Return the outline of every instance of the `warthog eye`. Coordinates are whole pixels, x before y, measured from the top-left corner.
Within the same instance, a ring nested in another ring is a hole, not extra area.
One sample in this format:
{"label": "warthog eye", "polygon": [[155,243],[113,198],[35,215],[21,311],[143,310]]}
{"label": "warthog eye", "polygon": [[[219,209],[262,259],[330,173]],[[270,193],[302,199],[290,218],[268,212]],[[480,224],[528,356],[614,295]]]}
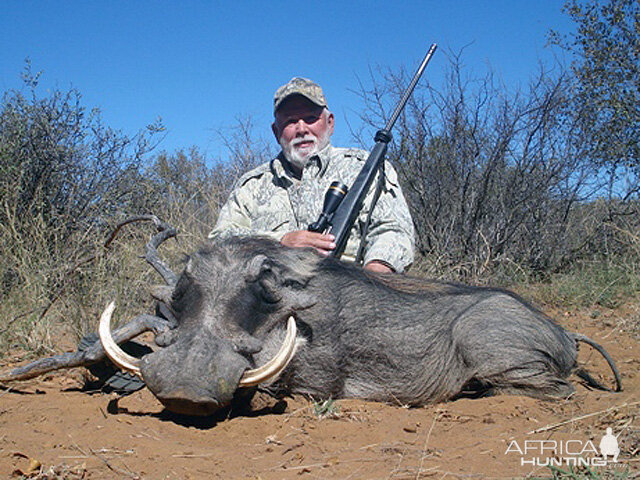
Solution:
{"label": "warthog eye", "polygon": [[300,282],[296,280],[292,279],[288,279],[283,283],[284,287],[286,287],[298,290],[302,289],[306,286]]}

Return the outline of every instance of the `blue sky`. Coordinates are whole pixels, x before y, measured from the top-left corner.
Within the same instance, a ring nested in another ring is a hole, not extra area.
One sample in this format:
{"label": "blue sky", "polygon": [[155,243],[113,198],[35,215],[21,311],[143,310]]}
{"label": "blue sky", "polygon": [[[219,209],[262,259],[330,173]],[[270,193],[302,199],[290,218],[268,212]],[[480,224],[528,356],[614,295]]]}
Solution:
{"label": "blue sky", "polygon": [[131,135],[160,116],[168,130],[159,150],[172,151],[197,145],[211,160],[224,157],[224,148],[216,130],[233,125],[236,118],[252,116],[256,133],[271,139],[272,101],[274,90],[294,76],[306,76],[321,84],[337,121],[334,145],[345,146],[351,142],[347,121],[357,127],[361,101],[351,90],[357,89],[359,77],[367,81],[369,67],[379,66],[413,71],[433,41],[440,46],[424,76],[437,86],[446,65],[444,51],[465,48],[464,64],[479,75],[490,65],[509,87],[525,85],[540,61],[552,62],[554,52],[545,47],[547,31],[551,28],[568,33],[574,26],[561,10],[562,2],[549,0],[354,2],[162,1],[57,1],[3,0],[0,15],[0,91],[21,87],[20,73],[28,56],[35,71],[43,71],[40,90],[75,87],[82,93],[84,106],[101,108],[105,124]]}

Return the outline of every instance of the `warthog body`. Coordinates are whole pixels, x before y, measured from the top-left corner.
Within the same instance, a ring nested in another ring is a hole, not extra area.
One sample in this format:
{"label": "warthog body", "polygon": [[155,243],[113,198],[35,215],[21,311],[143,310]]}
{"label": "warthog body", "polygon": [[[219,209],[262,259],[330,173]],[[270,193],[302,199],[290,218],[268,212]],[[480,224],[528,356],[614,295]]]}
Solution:
{"label": "warthog body", "polygon": [[171,307],[179,323],[168,339],[169,347],[144,357],[141,370],[147,385],[170,410],[192,413],[208,413],[230,402],[242,373],[247,367],[263,364],[273,356],[283,341],[286,319],[293,314],[298,328],[298,351],[278,379],[263,388],[276,395],[299,393],[319,398],[359,398],[413,405],[448,400],[466,393],[512,393],[540,397],[567,397],[575,389],[566,379],[576,366],[576,337],[509,291],[487,288],[479,288],[394,275],[373,274],[304,249],[290,249],[264,238],[236,238],[203,248],[190,259],[171,297]]}
{"label": "warthog body", "polygon": [[[115,363],[139,374],[153,393],[170,411],[206,416],[251,392],[255,384],[276,396],[299,393],[317,398],[359,398],[418,406],[471,394],[512,393],[542,398],[567,397],[575,388],[566,379],[576,367],[577,340],[591,344],[605,356],[616,377],[617,389],[621,390],[620,377],[610,357],[601,347],[582,335],[569,333],[511,292],[433,281],[392,274],[375,274],[330,258],[323,258],[310,249],[291,249],[264,238],[234,238],[205,247],[191,256],[183,273],[177,278],[156,256],[155,247],[172,232],[161,224],[160,232],[148,243],[147,258],[170,285],[156,293],[167,319],[142,314],[115,332],[115,341],[120,344],[146,330],[154,330],[157,344],[164,347],[137,360],[122,354],[108,331],[113,304],[104,311],[100,329],[102,342],[75,352],[37,361],[0,375],[0,382],[30,378],[55,369],[90,365],[104,358],[105,352]],[[597,383],[585,371],[576,372],[593,384]]]}

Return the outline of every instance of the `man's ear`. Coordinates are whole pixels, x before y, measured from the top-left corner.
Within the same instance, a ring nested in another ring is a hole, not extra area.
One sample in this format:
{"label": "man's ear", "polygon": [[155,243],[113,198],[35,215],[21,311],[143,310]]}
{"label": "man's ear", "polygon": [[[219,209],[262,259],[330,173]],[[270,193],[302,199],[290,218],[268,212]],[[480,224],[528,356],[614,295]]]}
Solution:
{"label": "man's ear", "polygon": [[334,131],[335,119],[333,113],[329,112],[328,116],[327,117],[327,122],[329,134],[330,137],[332,135]]}
{"label": "man's ear", "polygon": [[277,126],[275,121],[274,121],[271,126],[272,130],[277,142],[279,143],[279,134]]}

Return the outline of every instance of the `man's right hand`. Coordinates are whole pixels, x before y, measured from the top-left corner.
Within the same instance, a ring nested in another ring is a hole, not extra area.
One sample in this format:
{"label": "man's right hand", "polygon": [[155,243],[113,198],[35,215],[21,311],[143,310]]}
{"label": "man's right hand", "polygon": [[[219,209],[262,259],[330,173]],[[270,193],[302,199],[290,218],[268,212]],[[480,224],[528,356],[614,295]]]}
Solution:
{"label": "man's right hand", "polygon": [[282,244],[289,247],[311,247],[316,249],[321,254],[326,256],[336,247],[334,235],[329,234],[329,235],[303,230],[286,233],[282,238],[280,242]]}

